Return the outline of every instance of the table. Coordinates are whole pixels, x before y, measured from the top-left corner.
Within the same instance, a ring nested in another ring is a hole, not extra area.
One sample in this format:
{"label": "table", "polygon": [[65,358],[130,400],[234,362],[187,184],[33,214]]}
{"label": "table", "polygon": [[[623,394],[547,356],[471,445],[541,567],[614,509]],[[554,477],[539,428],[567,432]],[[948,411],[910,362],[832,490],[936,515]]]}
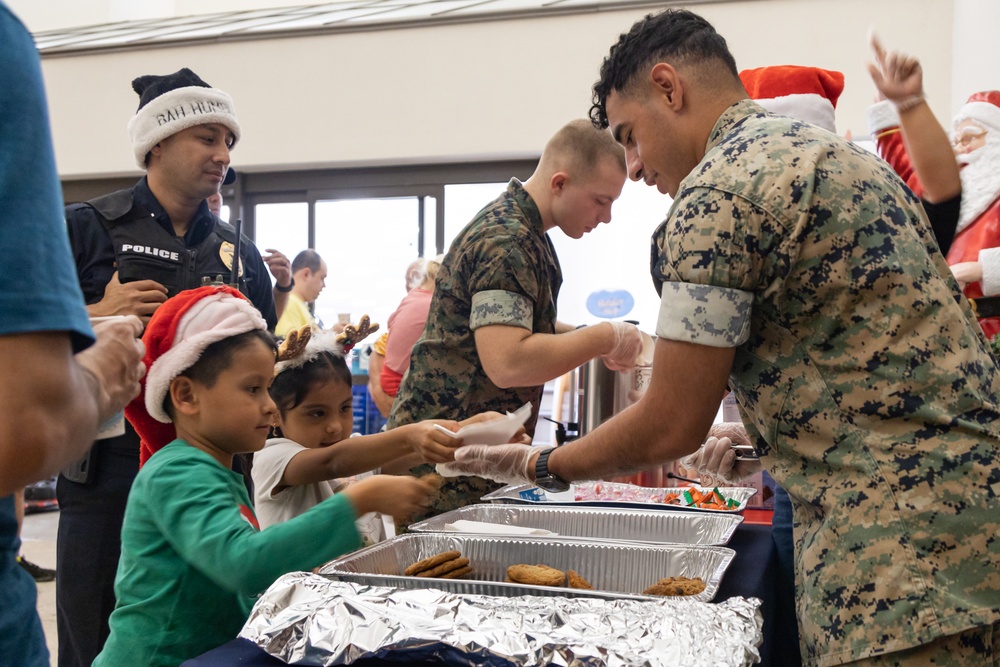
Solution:
{"label": "table", "polygon": [[[761,609],[764,620],[764,635],[761,650],[761,665],[787,667],[793,664],[782,657],[782,626],[791,618],[794,623],[794,601],[780,598],[778,594],[778,563],[769,525],[744,524],[737,528],[728,545],[737,553],[721,582],[715,601],[720,601],[736,596],[760,598],[763,603]],[[276,667],[287,664],[266,653],[248,640],[236,639],[184,663],[180,667],[228,667],[232,665],[251,667]],[[395,660],[367,659],[353,663],[359,667],[371,667],[401,663]],[[440,667],[441,663],[415,662],[406,661],[410,665]]]}

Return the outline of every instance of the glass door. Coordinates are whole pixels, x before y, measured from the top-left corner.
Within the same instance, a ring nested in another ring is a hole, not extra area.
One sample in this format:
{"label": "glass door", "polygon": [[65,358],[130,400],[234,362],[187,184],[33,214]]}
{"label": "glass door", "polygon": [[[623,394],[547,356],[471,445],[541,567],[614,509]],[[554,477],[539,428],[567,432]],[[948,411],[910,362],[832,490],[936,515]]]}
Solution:
{"label": "glass door", "polygon": [[385,330],[389,315],[394,311],[405,294],[405,274],[407,266],[421,255],[421,202],[418,196],[376,198],[320,200],[315,205],[315,249],[327,262],[328,274],[325,288],[316,301],[315,314],[325,327],[336,323],[340,314],[349,314],[353,323],[366,313]]}

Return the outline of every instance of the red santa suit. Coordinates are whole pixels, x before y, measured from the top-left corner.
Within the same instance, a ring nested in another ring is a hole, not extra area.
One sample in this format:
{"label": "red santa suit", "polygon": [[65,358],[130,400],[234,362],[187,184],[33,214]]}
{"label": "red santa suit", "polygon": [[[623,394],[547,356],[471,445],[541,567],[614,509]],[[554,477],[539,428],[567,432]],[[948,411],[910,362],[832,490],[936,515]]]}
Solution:
{"label": "red santa suit", "polygon": [[[949,265],[979,261],[983,271],[983,281],[968,284],[963,292],[970,298],[1000,294],[1000,90],[974,93],[960,110],[953,121],[955,125],[969,119],[986,130],[987,145],[959,158],[969,162],[961,171],[963,189],[961,211],[954,239],[946,257]],[[873,105],[869,110],[869,125],[880,156],[888,162],[918,197],[923,197],[923,186],[913,168],[898,127],[898,117],[891,102],[885,101]],[[984,332],[989,339],[1000,332],[1000,318],[980,319]]]}

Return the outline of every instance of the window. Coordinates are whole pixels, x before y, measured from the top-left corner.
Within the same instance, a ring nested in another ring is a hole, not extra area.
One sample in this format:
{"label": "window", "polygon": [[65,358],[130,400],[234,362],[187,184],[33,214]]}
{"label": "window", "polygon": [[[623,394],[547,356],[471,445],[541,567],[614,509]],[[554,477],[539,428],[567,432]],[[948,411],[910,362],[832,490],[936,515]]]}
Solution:
{"label": "window", "polygon": [[454,237],[468,224],[479,211],[505,191],[508,182],[496,182],[492,183],[456,184],[444,186],[445,226],[445,235],[442,246],[446,253]]}
{"label": "window", "polygon": [[558,310],[560,321],[571,324],[593,324],[602,320],[587,311],[587,299],[593,292],[627,290],[634,299],[634,308],[620,319],[636,320],[644,331],[653,334],[659,310],[659,300],[649,275],[650,239],[657,226],[664,220],[672,202],[669,197],[640,182],[627,181],[620,197],[612,206],[612,222],[600,226],[579,240],[571,239],[557,230],[549,231],[563,271],[563,285],[560,291]]}
{"label": "window", "polygon": [[328,269],[326,287],[317,300],[315,310],[316,317],[327,327],[338,321],[338,314],[349,314],[353,323],[365,314],[385,327],[389,316],[396,308],[405,294],[405,272],[408,265],[419,256],[419,201],[417,197],[393,197],[389,198],[329,200],[316,202],[316,250],[326,261]]}
{"label": "window", "polygon": [[300,251],[308,248],[308,204],[303,201],[293,203],[278,203],[256,204],[255,209],[255,243],[262,254],[266,254],[268,249],[276,249],[288,257],[291,262]]}

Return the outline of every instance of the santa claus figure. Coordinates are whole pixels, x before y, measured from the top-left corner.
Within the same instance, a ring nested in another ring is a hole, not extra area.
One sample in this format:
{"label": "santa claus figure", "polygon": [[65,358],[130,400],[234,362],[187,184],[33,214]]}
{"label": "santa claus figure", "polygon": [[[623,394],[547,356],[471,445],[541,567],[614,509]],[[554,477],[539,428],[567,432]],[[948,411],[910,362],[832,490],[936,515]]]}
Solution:
{"label": "santa claus figure", "polygon": [[[969,298],[1000,295],[1000,91],[988,91],[973,94],[955,117],[953,124],[953,146],[961,169],[960,176],[962,184],[961,207],[954,239],[946,256],[956,278]],[[888,161],[919,197],[924,189],[919,176],[913,169],[901,135],[897,130],[898,120],[892,104],[881,102],[871,107],[869,115],[870,127],[880,155]],[[985,334],[990,339],[1000,331],[1000,318],[980,319]]]}

